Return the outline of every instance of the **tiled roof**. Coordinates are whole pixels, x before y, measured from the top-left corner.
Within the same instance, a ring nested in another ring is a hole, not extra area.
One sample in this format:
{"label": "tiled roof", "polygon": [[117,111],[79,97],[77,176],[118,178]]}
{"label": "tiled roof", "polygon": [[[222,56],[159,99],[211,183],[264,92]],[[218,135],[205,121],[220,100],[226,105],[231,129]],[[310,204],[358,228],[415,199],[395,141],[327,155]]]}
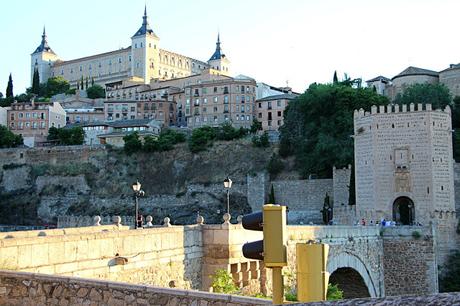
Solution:
{"label": "tiled roof", "polygon": [[366,81],[367,82],[372,82],[379,81],[388,82],[392,81],[390,79],[383,76],[378,76],[374,78]]}
{"label": "tiled roof", "polygon": [[258,102],[261,101],[269,101],[274,100],[285,99],[292,100],[298,97],[298,95],[287,93],[289,94],[286,94],[274,95],[262,98],[257,100]]}
{"label": "tiled roof", "polygon": [[393,80],[400,77],[415,75],[426,75],[438,77],[439,75],[439,73],[438,72],[426,69],[410,66],[400,73],[391,79]]}

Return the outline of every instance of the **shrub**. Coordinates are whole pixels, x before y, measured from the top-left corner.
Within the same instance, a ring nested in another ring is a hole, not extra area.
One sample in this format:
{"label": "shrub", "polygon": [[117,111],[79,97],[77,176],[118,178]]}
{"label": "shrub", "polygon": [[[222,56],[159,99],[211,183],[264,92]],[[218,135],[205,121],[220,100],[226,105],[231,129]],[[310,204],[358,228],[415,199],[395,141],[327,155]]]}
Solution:
{"label": "shrub", "polygon": [[421,235],[419,231],[413,231],[412,233],[412,237],[415,239],[420,239],[421,237]]}
{"label": "shrub", "polygon": [[270,161],[268,162],[267,169],[270,175],[275,177],[278,174],[284,169],[284,164],[283,162],[277,154],[273,154],[271,157]]}
{"label": "shrub", "polygon": [[127,135],[123,137],[124,142],[124,149],[127,154],[132,154],[132,153],[140,151],[142,148],[142,143],[137,132],[133,132],[133,133]]}
{"label": "shrub", "polygon": [[219,270],[216,270],[212,277],[212,284],[213,292],[217,293],[221,293],[230,294],[235,293],[239,290],[238,289],[234,283],[232,277],[226,270],[222,269],[217,269]]}
{"label": "shrub", "polygon": [[336,285],[329,284],[328,286],[327,295],[327,300],[339,300],[343,299],[343,291],[338,288],[338,285],[334,284]]}
{"label": "shrub", "polygon": [[252,141],[253,145],[256,147],[268,147],[269,145],[269,139],[268,134],[269,133],[265,132],[260,136],[256,136],[258,135],[253,136]]}
{"label": "shrub", "polygon": [[96,84],[90,87],[86,90],[88,98],[93,99],[101,98],[105,98],[105,89],[101,86]]}
{"label": "shrub", "polygon": [[458,250],[450,254],[444,267],[444,273],[440,274],[439,282],[440,292],[455,292],[460,291],[460,252]]}
{"label": "shrub", "polygon": [[212,142],[216,137],[216,132],[212,127],[206,126],[193,130],[192,134],[189,140],[189,147],[190,151],[194,153],[199,152],[205,150],[208,146],[212,146]]}
{"label": "shrub", "polygon": [[6,126],[0,125],[0,148],[8,148],[15,147],[19,146],[23,144],[23,139],[21,135],[16,135],[10,131],[8,129]]}

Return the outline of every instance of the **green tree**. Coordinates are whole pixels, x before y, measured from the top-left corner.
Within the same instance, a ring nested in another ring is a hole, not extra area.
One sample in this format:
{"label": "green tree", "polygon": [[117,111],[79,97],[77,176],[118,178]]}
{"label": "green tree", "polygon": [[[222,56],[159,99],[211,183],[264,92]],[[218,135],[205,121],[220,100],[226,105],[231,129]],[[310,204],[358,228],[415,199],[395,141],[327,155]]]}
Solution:
{"label": "green tree", "polygon": [[95,84],[94,77],[92,77],[91,80],[91,86],[94,86]]}
{"label": "green tree", "polygon": [[80,89],[83,90],[84,88],[84,80],[83,76],[81,76],[80,85]]}
{"label": "green tree", "polygon": [[201,151],[206,150],[207,147],[212,146],[213,141],[216,139],[216,132],[213,127],[205,126],[204,127],[198,128],[193,130],[192,134],[189,140],[189,148],[191,152],[195,153]]}
{"label": "green tree", "polygon": [[10,148],[19,146],[23,144],[23,139],[21,135],[16,135],[10,131],[8,129],[6,126],[0,125],[0,148]]}
{"label": "green tree", "polygon": [[66,80],[61,76],[56,76],[58,77],[52,77],[47,80],[46,87],[46,94],[43,96],[50,97],[51,97],[57,94],[65,93],[69,90],[70,86],[68,81]]}
{"label": "green tree", "polygon": [[31,93],[38,95],[40,94],[40,88],[39,73],[37,68],[34,69],[33,80],[32,84]]}
{"label": "green tree", "polygon": [[444,267],[444,271],[440,275],[439,282],[440,288],[440,292],[453,292],[460,291],[460,251],[456,250],[456,251],[450,254]]}
{"label": "green tree", "polygon": [[142,149],[146,152],[154,152],[159,151],[159,147],[157,139],[153,138],[155,137],[149,135],[144,138],[144,143]]}
{"label": "green tree", "polygon": [[14,97],[13,90],[13,85],[12,74],[10,73],[7,86],[6,91],[6,98],[12,98]]}
{"label": "green tree", "polygon": [[337,84],[312,84],[305,93],[289,104],[285,112],[284,124],[280,129],[281,134],[280,145],[280,156],[294,155],[297,167],[302,177],[307,177],[311,174],[316,174],[320,177],[332,177],[332,166],[342,167],[352,163],[353,159],[353,139],[349,136],[353,135],[353,111],[361,108],[369,110],[372,105],[384,105],[388,103],[387,98],[377,94],[369,88],[354,88],[353,81],[345,85],[341,83]]}
{"label": "green tree", "polygon": [[105,89],[101,86],[96,84],[88,88],[87,89],[87,94],[88,98],[93,99],[101,98],[105,98]]}
{"label": "green tree", "polygon": [[448,88],[443,84],[434,84],[424,83],[422,84],[415,84],[408,87],[400,94],[397,95],[394,101],[394,103],[402,105],[403,104],[408,104],[412,103],[416,104],[420,103],[425,104],[432,104],[433,109],[443,108],[447,105],[452,106],[452,98]]}
{"label": "green tree", "polygon": [[262,123],[258,121],[258,120],[254,118],[250,128],[250,132],[253,134],[255,134],[257,131],[262,130]]}
{"label": "green tree", "polygon": [[123,137],[124,142],[124,149],[127,154],[131,154],[140,151],[142,148],[142,141],[140,140],[138,132],[133,132]]}
{"label": "green tree", "polygon": [[87,75],[85,82],[85,89],[88,89],[89,85],[88,87],[89,83],[89,80]]}
{"label": "green tree", "polygon": [[255,147],[269,147],[269,138],[268,133],[266,130],[262,135],[258,136],[259,135],[254,135],[252,138],[252,142]]}
{"label": "green tree", "polygon": [[333,80],[333,84],[338,84],[339,83],[337,73],[337,71],[334,71]]}
{"label": "green tree", "polygon": [[83,129],[81,127],[65,128],[67,127],[62,128],[50,127],[48,133],[47,139],[54,142],[59,145],[82,145],[84,142],[84,138],[85,134]]}
{"label": "green tree", "polygon": [[270,192],[269,196],[269,200],[268,200],[270,204],[276,204],[275,196],[274,187],[272,183]]}

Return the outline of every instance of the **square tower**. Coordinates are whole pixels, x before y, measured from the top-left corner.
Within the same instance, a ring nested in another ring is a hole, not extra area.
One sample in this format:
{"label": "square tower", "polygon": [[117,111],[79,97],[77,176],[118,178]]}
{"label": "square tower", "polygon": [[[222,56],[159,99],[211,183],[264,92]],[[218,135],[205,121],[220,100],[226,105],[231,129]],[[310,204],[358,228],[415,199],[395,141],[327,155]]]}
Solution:
{"label": "square tower", "polygon": [[142,26],[139,29],[132,37],[131,54],[131,77],[138,77],[143,79],[145,84],[148,84],[152,78],[159,78],[159,64],[160,60],[159,55],[160,52],[159,47],[159,38],[152,30],[149,25],[145,7]]}
{"label": "square tower", "polygon": [[428,103],[424,110],[422,104],[406,106],[408,105],[373,106],[370,113],[363,110],[355,111],[354,118],[356,197],[356,209],[357,217],[369,220],[378,220],[382,218],[395,221],[400,224],[407,225],[417,223],[427,225],[440,216],[455,216],[453,164],[451,118],[451,111],[449,105],[443,110],[433,110]]}

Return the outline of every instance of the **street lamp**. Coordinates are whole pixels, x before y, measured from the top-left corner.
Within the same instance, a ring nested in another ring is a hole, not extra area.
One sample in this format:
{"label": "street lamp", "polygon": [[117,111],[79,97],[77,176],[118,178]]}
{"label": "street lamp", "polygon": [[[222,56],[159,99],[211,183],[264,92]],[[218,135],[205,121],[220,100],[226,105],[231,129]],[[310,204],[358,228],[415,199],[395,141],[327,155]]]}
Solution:
{"label": "street lamp", "polygon": [[224,181],[224,187],[227,191],[227,214],[229,214],[229,193],[232,186],[232,181],[228,176]]}
{"label": "street lamp", "polygon": [[141,190],[141,185],[138,180],[136,182],[132,184],[132,188],[134,192],[135,202],[135,219],[134,228],[137,229],[138,227],[138,216],[139,218],[138,211],[138,197],[144,196],[144,194],[145,194],[143,190]]}

